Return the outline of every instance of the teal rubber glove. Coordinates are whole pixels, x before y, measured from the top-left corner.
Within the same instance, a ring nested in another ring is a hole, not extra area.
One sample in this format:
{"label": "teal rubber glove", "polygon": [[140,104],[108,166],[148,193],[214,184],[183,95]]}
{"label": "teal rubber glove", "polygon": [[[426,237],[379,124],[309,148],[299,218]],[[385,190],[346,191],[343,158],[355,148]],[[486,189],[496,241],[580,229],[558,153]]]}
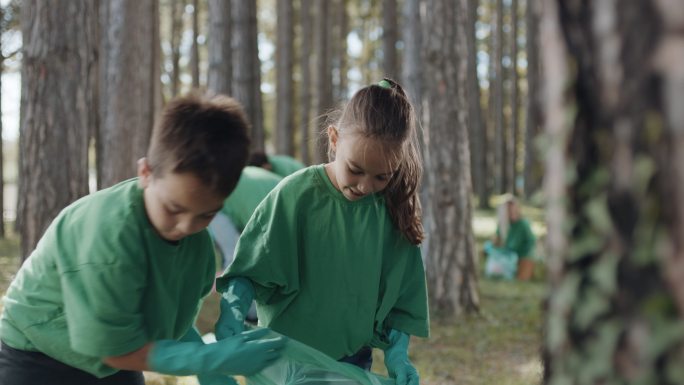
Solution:
{"label": "teal rubber glove", "polygon": [[215,326],[215,334],[218,341],[245,331],[245,317],[251,305],[254,298],[254,289],[252,284],[248,279],[241,277],[237,277],[231,279],[225,292],[221,293],[220,308],[220,315]]}
{"label": "teal rubber glove", "polygon": [[389,345],[385,351],[385,355],[384,362],[390,376],[395,379],[396,385],[419,385],[419,376],[417,371],[408,358],[408,353],[409,335],[400,331],[392,329],[389,334]]}
{"label": "teal rubber glove", "polygon": [[[237,381],[232,377],[227,375],[219,374],[206,374],[202,375],[197,375],[197,379],[200,385],[238,385]],[[191,327],[186,333],[180,340],[186,342],[199,342],[204,343],[199,333],[195,327]]]}
{"label": "teal rubber glove", "polygon": [[248,376],[258,372],[279,358],[281,349],[285,346],[286,339],[282,337],[266,339],[262,338],[271,331],[266,328],[244,332],[239,334],[211,344],[205,344],[196,341],[188,342],[165,340],[155,342],[148,356],[148,364],[152,370],[161,373],[180,376],[193,375],[241,375]]}

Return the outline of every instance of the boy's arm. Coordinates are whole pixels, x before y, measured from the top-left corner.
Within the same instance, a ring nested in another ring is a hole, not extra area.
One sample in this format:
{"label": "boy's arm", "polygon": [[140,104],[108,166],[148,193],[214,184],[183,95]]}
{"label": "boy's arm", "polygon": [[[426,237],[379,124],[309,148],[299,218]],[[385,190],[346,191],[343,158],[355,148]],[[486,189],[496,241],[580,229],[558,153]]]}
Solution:
{"label": "boy's arm", "polygon": [[143,371],[147,370],[174,375],[250,375],[259,371],[270,364],[280,356],[280,351],[284,346],[286,341],[283,337],[265,338],[270,331],[267,329],[258,329],[238,334],[215,343],[205,344],[200,341],[184,341],[164,340],[148,343],[139,349],[123,355],[103,358],[104,363],[117,369]]}
{"label": "boy's arm", "polygon": [[103,358],[103,362],[109,366],[118,369],[136,371],[146,371],[150,370],[147,363],[147,359],[152,343],[148,343],[139,349],[123,355]]}

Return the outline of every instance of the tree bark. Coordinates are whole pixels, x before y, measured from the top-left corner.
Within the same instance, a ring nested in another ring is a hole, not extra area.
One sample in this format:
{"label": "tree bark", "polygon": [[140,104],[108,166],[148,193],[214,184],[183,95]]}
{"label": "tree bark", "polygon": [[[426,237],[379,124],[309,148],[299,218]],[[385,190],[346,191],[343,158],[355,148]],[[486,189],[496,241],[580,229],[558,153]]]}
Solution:
{"label": "tree bark", "polygon": [[171,96],[174,97],[179,94],[180,78],[180,58],[181,54],[180,50],[181,36],[183,32],[183,24],[182,20],[184,12],[184,0],[172,0],[170,4],[170,12],[171,28],[170,35],[171,57],[172,68],[171,77]]}
{"label": "tree bark", "polygon": [[484,148],[484,142],[486,139],[486,127],[482,121],[482,113],[480,88],[477,71],[477,55],[478,51],[476,33],[476,26],[478,18],[477,14],[478,0],[468,0],[468,23],[467,28],[468,56],[468,104],[470,109],[469,114],[469,138],[470,136],[472,184],[480,202],[480,205],[488,203],[489,197],[489,192],[486,186],[486,158]]}
{"label": "tree bark", "polygon": [[[33,249],[49,224],[64,207],[88,192],[88,145],[90,130],[97,129],[97,73],[98,13],[97,4],[86,0],[66,2],[57,8],[41,1],[27,0],[22,3],[23,65],[22,69],[23,97],[20,149],[20,182],[18,214],[21,219],[19,229],[21,237],[21,255],[24,260]],[[79,20],[79,23],[69,23],[65,20]]]}
{"label": "tree bark", "polygon": [[339,56],[338,60],[339,78],[337,86],[337,92],[335,95],[336,100],[347,100],[349,97],[348,93],[349,93],[347,77],[348,75],[348,50],[347,39],[349,32],[349,20],[347,8],[347,0],[338,0],[337,22],[339,34]]}
{"label": "tree bark", "polygon": [[232,34],[231,21],[231,2],[224,0],[209,0],[208,4],[209,8],[209,28],[208,51],[208,62],[207,87],[209,90],[219,94],[232,95],[232,55],[231,38]]}
{"label": "tree bark", "polygon": [[427,257],[428,288],[431,295],[431,303],[438,313],[448,316],[479,311],[479,298],[477,287],[476,256],[472,228],[470,159],[468,138],[467,57],[468,0],[432,1],[426,16],[427,35],[432,37],[425,46],[427,84],[432,86],[428,88],[429,121],[427,125],[427,143],[426,150],[429,163],[428,192],[432,215],[428,218],[430,229]]}
{"label": "tree bark", "polygon": [[[315,110],[320,121],[323,121],[333,105],[332,96],[332,83],[330,57],[329,26],[330,17],[328,0],[316,0],[316,7],[317,11],[316,20],[315,46],[316,68],[315,98],[316,104]],[[325,129],[325,126],[314,130],[313,136],[317,143],[314,160],[316,164],[324,163],[328,161],[327,150],[327,136],[321,133],[320,129]]]}
{"label": "tree bark", "polygon": [[519,95],[518,50],[518,20],[519,4],[518,0],[511,0],[511,97],[510,101],[511,115],[511,121],[509,135],[510,135],[507,148],[508,156],[507,165],[508,163],[508,192],[518,194],[518,168],[517,166],[520,155],[519,136],[520,132],[519,128],[520,110]]}
{"label": "tree bark", "polygon": [[[4,180],[4,143],[2,139],[3,128],[2,121],[2,96],[0,92],[0,239],[4,239],[6,235],[4,219],[4,189],[5,185]],[[5,57],[2,51],[2,38],[5,32],[5,23],[2,23],[0,30],[0,90],[2,89],[2,76],[4,73]],[[4,6],[0,6],[0,20],[4,20],[5,14]]]}
{"label": "tree bark", "polygon": [[311,88],[311,67],[312,45],[313,28],[311,8],[312,9],[311,0],[301,0],[300,7],[301,29],[301,43],[300,66],[302,79],[301,82],[299,99],[300,115],[300,135],[301,139],[300,146],[300,153],[302,161],[306,164],[311,164],[311,135],[312,129],[311,102],[312,95]]}
{"label": "tree bark", "polygon": [[292,77],[294,64],[293,57],[294,44],[293,15],[293,4],[289,1],[277,1],[277,32],[276,55],[276,75],[277,79],[276,90],[277,97],[276,104],[276,117],[274,127],[276,142],[276,148],[278,153],[294,156],[294,134],[293,130],[294,124],[293,105],[292,105],[294,93]]}
{"label": "tree bark", "polygon": [[[572,75],[565,83],[562,76],[552,84],[554,93],[545,96],[555,110],[547,109],[547,125],[569,139],[565,155],[574,166],[559,175],[574,174],[564,198],[566,213],[573,213],[570,219],[549,224],[550,234],[562,234],[568,239],[566,248],[553,248],[547,339],[546,384],[682,384],[684,380],[681,362],[684,352],[684,204],[680,201],[684,193],[684,115],[681,105],[684,95],[684,47],[681,36],[684,20],[681,4],[667,1],[591,2],[546,0],[543,21],[562,33],[561,47],[569,58],[563,62],[574,63]],[[557,73],[560,53],[542,46],[546,79]],[[575,118],[564,133],[562,125],[570,114]],[[556,176],[555,194],[562,189],[562,180]],[[552,34],[542,30],[545,39]],[[562,226],[572,224],[565,233]]]}
{"label": "tree bark", "polygon": [[191,58],[192,86],[194,90],[200,88],[200,83],[199,60],[200,62],[198,41],[199,31],[200,26],[199,25],[199,0],[193,0],[192,27],[192,35]]}
{"label": "tree bark", "polygon": [[506,192],[505,167],[505,133],[503,117],[503,70],[502,66],[503,50],[503,0],[495,0],[496,4],[496,19],[494,27],[495,31],[494,38],[494,47],[492,59],[493,60],[494,78],[493,90],[490,84],[490,91],[493,92],[493,98],[494,104],[492,109],[494,126],[494,162],[492,170],[494,171],[495,191],[500,194]]}
{"label": "tree bark", "polygon": [[100,188],[107,187],[136,175],[137,160],[145,156],[149,143],[154,118],[160,105],[159,66],[159,32],[157,0],[139,2],[132,0],[113,0],[102,3],[101,14],[103,28],[100,79],[100,114],[102,121],[97,148],[99,155],[98,172],[100,176]]}
{"label": "tree bark", "polygon": [[386,76],[395,79],[400,75],[399,70],[399,62],[398,62],[396,45],[398,40],[398,25],[397,0],[383,0],[382,14],[383,18],[383,68]]}
{"label": "tree bark", "polygon": [[263,123],[263,113],[261,89],[261,69],[258,55],[257,12],[256,1],[231,0],[231,12],[233,29],[232,38],[232,49],[235,54],[233,58],[233,96],[242,103],[252,126],[251,133],[251,145],[254,150],[264,150],[265,138]]}
{"label": "tree bark", "polygon": [[525,147],[524,174],[524,195],[530,197],[533,193],[541,188],[541,181],[543,172],[534,140],[540,132],[540,88],[539,79],[540,75],[539,56],[539,26],[540,0],[527,0],[526,13],[526,45],[527,67],[526,75],[527,85],[527,101],[526,124],[524,139]]}

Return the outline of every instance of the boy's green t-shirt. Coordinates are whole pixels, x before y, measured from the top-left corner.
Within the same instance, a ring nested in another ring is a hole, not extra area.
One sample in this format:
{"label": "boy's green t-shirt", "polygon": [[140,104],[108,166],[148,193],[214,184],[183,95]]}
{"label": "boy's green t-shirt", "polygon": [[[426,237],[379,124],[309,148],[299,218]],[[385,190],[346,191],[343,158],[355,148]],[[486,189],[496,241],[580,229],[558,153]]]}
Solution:
{"label": "boy's green t-shirt", "polygon": [[347,199],[332,185],[322,165],[307,168],[283,180],[259,206],[244,230],[236,248],[235,260],[217,283],[217,290],[224,291],[230,277],[240,276],[249,278],[255,286],[258,315],[261,324],[322,351],[335,359],[354,354],[365,345],[382,346],[380,336],[385,328],[392,328],[425,338],[429,332],[428,312],[425,275],[419,247],[410,243],[393,225],[381,195],[372,195],[353,202]]}
{"label": "boy's green t-shirt", "polygon": [[147,343],[163,339],[180,339],[192,325],[202,299],[211,289],[215,272],[214,252],[208,233],[203,230],[172,245],[158,236],[146,216],[142,193],[135,178],[82,198],[63,210],[51,224],[33,252],[23,265],[6,293],[0,327],[0,339],[13,348],[41,352],[59,361],[101,377],[117,372],[102,362],[103,357],[122,355],[135,350]]}
{"label": "boy's green t-shirt", "polygon": [[243,169],[238,183],[235,189],[224,203],[222,210],[232,221],[238,231],[242,231],[246,225],[257,206],[280,181],[281,177],[260,167],[248,166]]}
{"label": "boy's green t-shirt", "polygon": [[283,177],[289,176],[297,171],[306,167],[303,163],[290,156],[284,155],[269,155],[268,160],[272,167],[272,172]]}

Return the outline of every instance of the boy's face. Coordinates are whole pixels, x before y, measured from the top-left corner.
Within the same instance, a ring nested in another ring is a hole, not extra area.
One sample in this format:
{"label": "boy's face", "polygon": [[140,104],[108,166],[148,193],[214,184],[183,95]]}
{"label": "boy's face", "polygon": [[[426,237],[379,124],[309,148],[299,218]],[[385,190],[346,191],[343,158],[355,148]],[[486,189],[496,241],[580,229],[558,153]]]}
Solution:
{"label": "boy's face", "polygon": [[146,212],[149,220],[154,228],[161,237],[169,241],[177,241],[187,236],[198,232],[207,227],[209,223],[221,208],[226,197],[218,194],[208,187],[192,173],[178,173],[168,172],[159,177],[154,176],[145,158],[138,162],[138,175],[141,186],[144,190],[144,200]]}

